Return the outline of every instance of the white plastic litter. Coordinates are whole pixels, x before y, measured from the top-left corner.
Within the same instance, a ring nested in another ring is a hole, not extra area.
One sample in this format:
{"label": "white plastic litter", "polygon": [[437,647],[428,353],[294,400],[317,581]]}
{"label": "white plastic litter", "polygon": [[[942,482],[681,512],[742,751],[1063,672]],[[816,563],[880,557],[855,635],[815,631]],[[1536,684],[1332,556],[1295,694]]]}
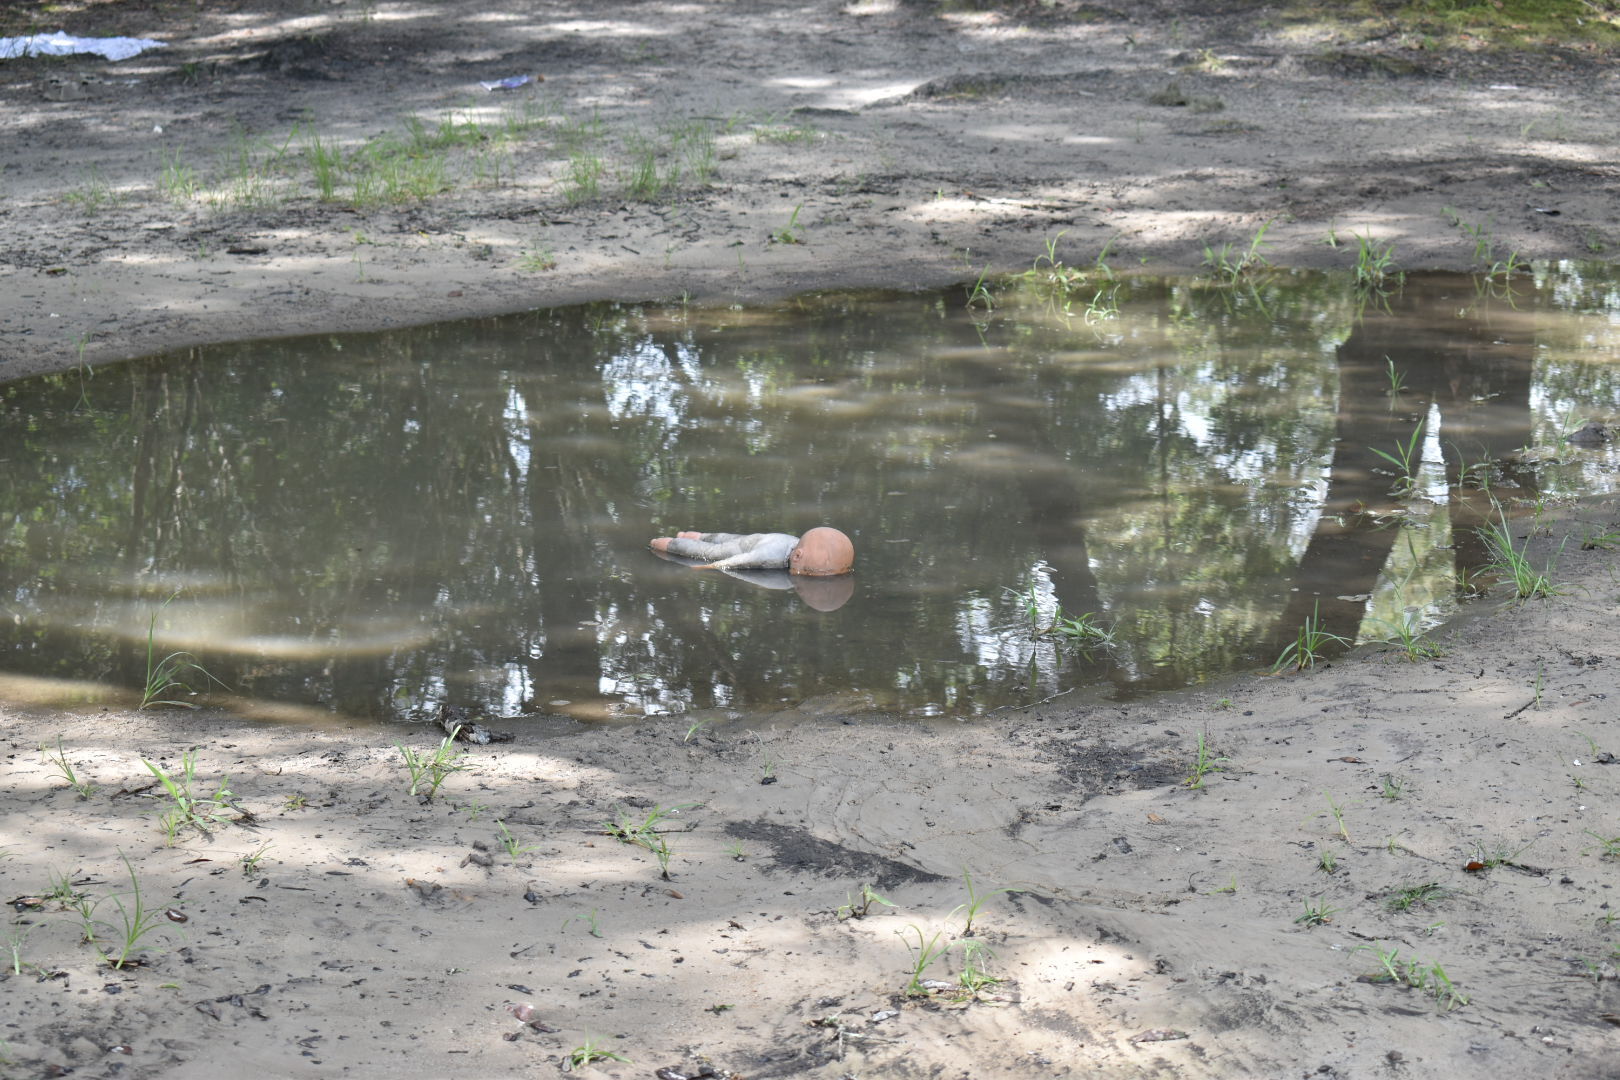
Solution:
{"label": "white plastic litter", "polygon": [[131,58],[148,49],[162,47],[165,43],[156,40],[121,37],[78,37],[60,31],[50,34],[40,34],[18,37],[0,37],[0,60],[39,55],[95,54],[114,61]]}

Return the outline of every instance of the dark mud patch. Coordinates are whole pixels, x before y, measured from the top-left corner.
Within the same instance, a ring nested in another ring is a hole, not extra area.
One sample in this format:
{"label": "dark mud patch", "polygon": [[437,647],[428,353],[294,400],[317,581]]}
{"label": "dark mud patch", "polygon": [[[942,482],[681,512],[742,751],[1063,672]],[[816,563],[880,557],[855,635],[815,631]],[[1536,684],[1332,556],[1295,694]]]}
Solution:
{"label": "dark mud patch", "polygon": [[760,821],[730,823],[726,828],[727,834],[738,839],[758,841],[770,845],[773,855],[767,869],[788,870],[808,870],[812,872],[867,881],[879,888],[891,889],[905,884],[939,882],[947,878],[889,858],[855,850],[812,836],[807,830]]}
{"label": "dark mud patch", "polygon": [[[1083,732],[1019,732],[1011,736],[1011,741],[1034,748],[1038,760],[1052,765],[1067,789],[1063,804],[1072,808],[1095,796],[1133,790],[1161,787],[1180,783],[1188,772],[1191,751],[1167,732],[1160,741],[1122,746],[1110,741],[1119,738],[1119,733],[1087,731]],[[1187,739],[1190,746],[1194,737],[1189,735]]]}

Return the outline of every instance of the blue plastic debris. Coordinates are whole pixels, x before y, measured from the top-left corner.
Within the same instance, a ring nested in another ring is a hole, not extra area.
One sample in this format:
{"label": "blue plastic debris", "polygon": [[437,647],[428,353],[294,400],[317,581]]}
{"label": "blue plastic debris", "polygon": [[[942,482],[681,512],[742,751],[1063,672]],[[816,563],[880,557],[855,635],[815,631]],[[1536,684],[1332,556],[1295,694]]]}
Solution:
{"label": "blue plastic debris", "polygon": [[479,84],[486,90],[491,92],[517,89],[534,81],[535,77],[530,75],[517,75],[494,81],[483,81]]}

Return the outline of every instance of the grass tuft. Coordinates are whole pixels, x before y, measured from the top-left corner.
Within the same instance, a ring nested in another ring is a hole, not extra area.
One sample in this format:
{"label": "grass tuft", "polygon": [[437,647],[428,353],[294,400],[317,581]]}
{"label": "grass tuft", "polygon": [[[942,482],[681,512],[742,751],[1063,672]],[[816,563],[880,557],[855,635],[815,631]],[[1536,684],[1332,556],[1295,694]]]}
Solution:
{"label": "grass tuft", "polygon": [[[901,931],[897,931],[912,958],[908,972],[909,978],[902,992],[908,997],[927,997],[930,989],[923,984],[924,976],[930,967],[946,955],[951,947],[951,941],[941,942],[945,932],[936,930],[931,935],[925,934],[922,928],[914,924]],[[915,945],[906,937],[907,931],[916,936]]]}
{"label": "grass tuft", "polygon": [[180,594],[177,590],[163,602],[150,618],[146,644],[146,674],[140,709],[161,705],[196,709],[196,703],[163,696],[178,691],[194,696],[200,692],[181,678],[195,672],[206,682],[212,681],[224,687],[224,683],[213,677],[189,651],[176,651],[158,659],[155,649],[155,624],[161,614]]}
{"label": "grass tuft", "polygon": [[1203,788],[1206,776],[1213,771],[1222,771],[1222,764],[1229,760],[1224,757],[1214,757],[1207,744],[1205,733],[1200,732],[1197,737],[1195,759],[1183,784],[1190,789],[1198,790]]}
{"label": "grass tuft", "polygon": [[94,783],[78,776],[68,759],[62,746],[62,740],[60,735],[56,742],[56,749],[54,755],[44,747],[40,748],[48,763],[56,765],[56,771],[53,775],[62,779],[76,792],[81,800],[88,799],[95,790]]}
{"label": "grass tuft", "polygon": [[1385,899],[1385,906],[1388,911],[1395,913],[1404,913],[1416,907],[1429,907],[1447,897],[1447,891],[1435,881],[1405,886],[1392,891]]}
{"label": "grass tuft", "polygon": [[573,1049],[564,1059],[564,1071],[571,1071],[601,1061],[613,1061],[629,1063],[630,1059],[622,1054],[600,1047],[594,1039],[587,1038],[582,1045]]}
{"label": "grass tuft", "polygon": [[979,893],[976,889],[969,870],[964,866],[962,876],[968,896],[967,902],[957,907],[952,913],[965,912],[965,920],[961,934],[963,938],[972,937],[974,922],[985,903],[992,897],[999,894],[1009,893],[1014,890],[1009,887],[996,888],[986,893]]}
{"label": "grass tuft", "polygon": [[1304,902],[1304,912],[1293,921],[1307,928],[1325,924],[1331,921],[1331,916],[1343,909],[1328,907],[1320,897],[1314,903],[1309,901]]}
{"label": "grass tuft", "polygon": [[1422,456],[1420,444],[1423,428],[1419,423],[1405,442],[1396,440],[1394,454],[1374,447],[1368,447],[1372,452],[1391,464],[1396,470],[1396,484],[1391,493],[1399,496],[1411,493],[1416,485],[1416,473],[1422,462]]}
{"label": "grass tuft", "polygon": [[498,820],[497,824],[500,834],[499,839],[508,856],[515,861],[522,855],[538,850],[538,845],[522,845],[509,830],[504,820]]}
{"label": "grass tuft", "polygon": [[869,914],[874,903],[893,909],[896,905],[875,891],[870,885],[863,883],[861,887],[861,897],[858,901],[850,899],[846,896],[846,903],[836,910],[835,917],[840,920],[865,918]]}
{"label": "grass tuft", "polygon": [[1459,992],[1438,961],[1424,961],[1417,958],[1402,961],[1398,948],[1381,949],[1375,944],[1356,947],[1355,952],[1372,952],[1378,959],[1381,968],[1376,974],[1364,977],[1363,981],[1378,983],[1390,983],[1431,994],[1441,1006],[1448,1011],[1467,1004],[1470,999]]}
{"label": "grass tuft", "polygon": [[1235,284],[1245,276],[1270,265],[1261,250],[1266,246],[1265,235],[1272,222],[1266,222],[1260,226],[1247,248],[1239,249],[1230,243],[1223,244],[1218,250],[1207,245],[1204,249],[1203,265],[1211,269],[1219,282],[1229,285]]}
{"label": "grass tuft", "polygon": [[438,746],[431,754],[396,743],[396,747],[401,753],[411,780],[408,794],[430,800],[450,774],[468,769],[467,754],[457,749],[454,744],[455,734],[460,730],[459,726],[443,738]]}
{"label": "grass tuft", "polygon": [[114,969],[120,969],[140,963],[141,944],[156,931],[162,928],[163,912],[148,910],[144,903],[137,875],[127,856],[121,852],[120,856],[130,877],[130,902],[126,904],[124,895],[115,894],[103,899],[117,908],[117,919],[91,923],[86,932],[89,937],[96,928],[105,928],[106,935],[95,935],[91,940],[107,942],[105,949],[98,943],[97,948],[106,963]]}
{"label": "grass tuft", "polygon": [[1357,247],[1357,261],[1354,270],[1354,284],[1357,289],[1363,291],[1380,291],[1391,285],[1399,285],[1404,279],[1404,274],[1394,269],[1394,246],[1392,242],[1381,244],[1369,234],[1355,236]]}
{"label": "grass tuft", "polygon": [[804,244],[804,228],[798,224],[799,215],[802,209],[802,204],[795,206],[786,225],[782,228],[772,233],[770,238],[773,242],[790,245]]}
{"label": "grass tuft", "polygon": [[1414,662],[1425,659],[1434,659],[1445,655],[1439,644],[1426,637],[1420,614],[1414,608],[1403,611],[1397,623],[1375,617],[1374,621],[1381,623],[1390,630],[1390,635],[1382,641],[1399,646],[1407,660]]}
{"label": "grass tuft", "polygon": [[689,803],[666,808],[655,806],[639,818],[632,812],[622,807],[618,810],[615,820],[604,824],[604,831],[622,843],[641,847],[653,854],[659,863],[662,879],[670,880],[669,867],[673,852],[663,834],[658,828],[666,819],[684,810],[699,807],[700,803]]}
{"label": "grass tuft", "polygon": [[1351,643],[1344,637],[1321,629],[1319,602],[1313,606],[1313,613],[1306,618],[1297,632],[1296,639],[1282,650],[1271,669],[1275,673],[1288,669],[1298,671],[1313,667],[1321,658],[1329,641],[1347,648]]}
{"label": "grass tuft", "polygon": [[173,846],[180,830],[192,827],[207,837],[215,827],[230,822],[229,812],[233,811],[243,817],[249,816],[235,802],[235,795],[230,791],[227,777],[212,795],[205,797],[193,791],[196,780],[195,750],[187,750],[182,756],[179,774],[171,774],[159,765],[142,758],[142,763],[155,776],[169,798],[170,805],[160,818],[168,846]]}
{"label": "grass tuft", "polygon": [[1529,537],[1522,548],[1516,547],[1504,515],[1500,515],[1498,520],[1485,525],[1478,530],[1492,560],[1480,570],[1500,577],[1512,584],[1516,598],[1522,600],[1547,597],[1560,594],[1561,590],[1550,578],[1562,547],[1550,557],[1544,570],[1537,570],[1528,559]]}

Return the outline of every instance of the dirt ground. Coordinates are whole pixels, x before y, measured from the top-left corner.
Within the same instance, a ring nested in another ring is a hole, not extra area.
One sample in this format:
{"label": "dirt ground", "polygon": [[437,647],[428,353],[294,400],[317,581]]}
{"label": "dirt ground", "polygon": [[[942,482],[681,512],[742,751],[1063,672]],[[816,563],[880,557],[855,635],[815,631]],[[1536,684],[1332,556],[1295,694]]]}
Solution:
{"label": "dirt ground", "polygon": [[[1,710],[0,897],[11,902],[0,974],[0,1076],[512,1076],[581,1062],[586,1074],[877,1077],[1610,1077],[1620,1008],[1614,889],[1620,873],[1620,728],[1610,710],[1620,646],[1615,552],[1577,541],[1616,528],[1620,507],[1596,501],[1563,511],[1532,538],[1538,561],[1560,546],[1561,596],[1513,604],[1499,590],[1444,636],[1446,655],[1416,664],[1374,649],[1293,677],[1250,676],[1146,704],[1068,707],[1061,700],[969,724],[846,724],[809,701],[749,731],[653,718],[607,732],[570,726],[471,751],[430,801],[413,794],[398,742],[430,753],[436,738],[297,713],[254,727],[222,713]],[[1062,231],[1060,255],[1126,269],[1197,270],[1206,246],[1247,245],[1260,226],[1277,265],[1349,266],[1357,233],[1391,243],[1402,268],[1479,268],[1504,259],[1613,257],[1615,57],[1576,46],[1509,55],[1431,48],[1406,34],[1298,23],[1280,9],[1248,4],[1055,4],[945,10],[932,3],[239,2],[154,4],[110,1],[68,5],[30,26],[12,8],[0,35],[35,29],[162,38],[168,46],[117,64],[82,58],[0,62],[0,380],[211,341],[396,325],[606,297],[734,303],[822,287],[935,285],[1025,265]],[[356,194],[369,162],[408,166],[443,153],[433,194],[394,203]],[[190,749],[207,830],[159,825],[173,806],[142,759],[177,775]],[[322,199],[313,138],[344,153],[331,199]],[[489,93],[478,82],[526,73],[544,81]],[[134,923],[136,965],[108,966]],[[407,112],[444,137],[408,143]],[[1213,766],[1193,788],[1200,735]]]}

